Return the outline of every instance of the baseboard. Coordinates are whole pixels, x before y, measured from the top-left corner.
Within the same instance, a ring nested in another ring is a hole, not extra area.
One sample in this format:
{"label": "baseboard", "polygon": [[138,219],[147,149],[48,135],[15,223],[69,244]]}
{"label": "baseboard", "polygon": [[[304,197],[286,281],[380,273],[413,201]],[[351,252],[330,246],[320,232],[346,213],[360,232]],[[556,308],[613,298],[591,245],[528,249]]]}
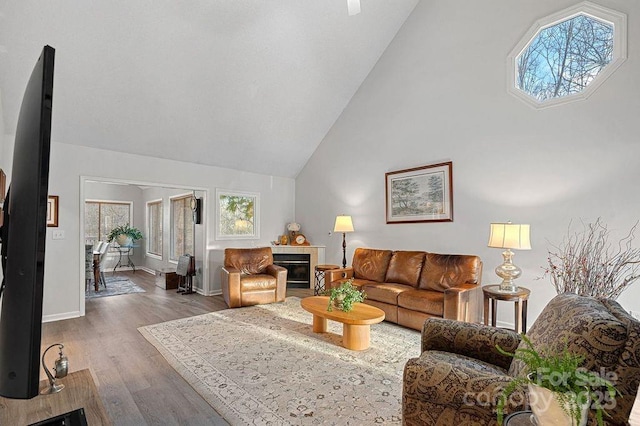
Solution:
{"label": "baseboard", "polygon": [[42,319],[43,324],[44,323],[51,322],[68,319],[76,318],[80,317],[80,313],[79,311],[75,311],[73,312],[69,312],[57,314],[48,315],[44,315]]}
{"label": "baseboard", "polygon": [[205,291],[199,288],[194,288],[194,290],[195,292],[204,296],[211,296],[222,295],[222,294],[221,290],[217,290],[209,292],[203,292]]}
{"label": "baseboard", "polygon": [[145,272],[151,275],[155,275],[156,274],[155,270],[148,268],[144,266],[142,267],[140,267],[136,270],[140,270]]}

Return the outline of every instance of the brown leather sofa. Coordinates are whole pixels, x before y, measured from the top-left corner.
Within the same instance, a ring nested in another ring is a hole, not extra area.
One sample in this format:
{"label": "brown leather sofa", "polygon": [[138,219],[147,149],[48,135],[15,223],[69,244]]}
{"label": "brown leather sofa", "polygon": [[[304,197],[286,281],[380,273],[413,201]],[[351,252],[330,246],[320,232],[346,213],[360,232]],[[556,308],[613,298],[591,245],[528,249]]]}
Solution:
{"label": "brown leather sofa", "polygon": [[[526,347],[519,334],[511,330],[477,324],[471,324],[441,319],[430,319],[425,322],[422,334],[422,352],[419,357],[410,359],[405,365],[403,382],[402,415],[404,425],[497,425],[496,402],[501,390],[513,379],[527,374],[524,362],[502,354],[496,348],[496,344],[509,352]],[[605,407],[604,425],[627,425],[629,417],[640,382],[640,324],[615,301],[564,293],[553,298],[543,310],[526,334],[537,350],[548,353],[561,353],[565,350],[583,356],[582,367],[601,374],[612,382],[619,392],[614,404],[605,400],[600,401]],[[595,411],[590,409],[588,425],[596,425]],[[524,407],[517,405],[507,405],[505,412],[519,411]],[[520,398],[513,398],[512,403],[523,402]]]}
{"label": "brown leather sofa", "polygon": [[285,301],[286,292],[287,270],[283,267],[273,264],[273,255],[270,247],[261,248],[225,248],[224,265],[222,272],[222,291],[225,302],[231,308]]}
{"label": "brown leather sofa", "polygon": [[336,287],[349,278],[354,278],[353,284],[366,292],[365,303],[378,307],[385,312],[385,320],[421,331],[425,319],[431,317],[437,317],[465,321],[475,321],[478,317],[479,293],[482,271],[482,263],[479,256],[429,253],[422,251],[398,251],[363,248],[356,248],[351,267],[326,271],[325,278],[328,288]]}

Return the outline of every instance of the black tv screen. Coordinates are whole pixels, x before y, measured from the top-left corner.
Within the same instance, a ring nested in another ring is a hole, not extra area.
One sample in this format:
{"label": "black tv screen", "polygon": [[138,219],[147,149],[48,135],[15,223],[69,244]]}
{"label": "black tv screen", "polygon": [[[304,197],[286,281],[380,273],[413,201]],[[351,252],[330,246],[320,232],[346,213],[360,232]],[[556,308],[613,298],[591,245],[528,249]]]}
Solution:
{"label": "black tv screen", "polygon": [[45,46],[34,68],[25,90],[17,124],[10,184],[4,206],[5,210],[4,221],[1,233],[2,241],[1,255],[3,272],[2,293],[2,305],[0,315],[0,395],[9,398],[29,399],[38,394],[42,320],[43,285],[47,212],[54,61],[55,50],[49,46]]}

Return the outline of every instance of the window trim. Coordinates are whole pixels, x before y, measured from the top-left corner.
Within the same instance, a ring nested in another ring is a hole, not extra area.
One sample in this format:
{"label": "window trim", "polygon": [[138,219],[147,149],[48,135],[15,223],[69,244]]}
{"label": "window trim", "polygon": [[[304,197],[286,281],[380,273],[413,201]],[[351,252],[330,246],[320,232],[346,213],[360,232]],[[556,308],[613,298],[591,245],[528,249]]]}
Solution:
{"label": "window trim", "polygon": [[163,260],[164,250],[164,229],[161,230],[161,236],[162,240],[161,245],[161,254],[154,253],[150,251],[151,238],[151,234],[149,228],[149,206],[153,204],[159,204],[160,208],[161,218],[161,222],[165,221],[164,220],[164,207],[163,198],[158,199],[146,201],[145,220],[146,227],[148,236],[147,241],[146,248],[146,256],[158,260]]}
{"label": "window trim", "polygon": [[[586,99],[590,96],[620,67],[627,57],[627,15],[623,13],[586,1],[562,10],[540,19],[533,24],[509,54],[507,62],[507,88],[509,93],[536,109],[541,109]],[[540,31],[566,20],[571,19],[579,15],[586,15],[590,17],[613,25],[614,39],[614,44],[611,61],[581,93],[540,101],[517,87],[517,57],[523,53]]]}
{"label": "window trim", "polygon": [[[177,194],[169,197],[169,245],[168,262],[174,264],[178,264],[179,259],[173,259],[172,256],[174,252],[174,226],[173,219],[174,221],[173,204],[172,206],[173,201],[183,199],[189,199],[193,197],[193,193],[189,193]],[[195,251],[195,233],[193,242]]]}
{"label": "window trim", "polygon": [[[260,193],[227,190],[216,188],[216,207],[215,240],[258,240],[260,237]],[[222,234],[220,227],[221,214],[220,201],[220,196],[236,196],[254,198],[254,230],[253,234],[244,234],[240,235],[232,234]]]}

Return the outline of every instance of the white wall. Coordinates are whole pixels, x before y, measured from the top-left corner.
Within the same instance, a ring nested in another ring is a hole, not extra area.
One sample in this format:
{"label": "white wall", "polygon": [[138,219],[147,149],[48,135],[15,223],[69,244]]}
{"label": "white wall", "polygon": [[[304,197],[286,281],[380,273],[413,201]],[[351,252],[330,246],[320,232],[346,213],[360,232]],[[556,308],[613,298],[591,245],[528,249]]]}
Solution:
{"label": "white wall", "polygon": [[[600,215],[609,226],[613,238],[623,236],[640,217],[640,200],[637,187],[640,174],[640,149],[638,121],[640,114],[640,43],[640,3],[620,0],[598,0],[600,4],[628,13],[628,60],[588,100],[537,111],[506,92],[506,57],[535,20],[577,3],[569,0],[524,0],[515,5],[511,0],[464,1],[436,0],[421,1],[296,180],[296,217],[314,243],[327,245],[327,263],[341,263],[341,235],[328,236],[337,214],[352,214],[356,232],[347,236],[348,260],[357,246],[399,249],[419,249],[436,252],[478,254],[484,261],[483,284],[499,282],[492,269],[503,261],[499,250],[486,248],[490,222],[508,221],[531,224],[533,250],[517,252],[514,260],[524,271],[518,283],[532,289],[529,306],[529,325],[556,292],[547,279],[538,280],[546,263],[548,241],[560,243],[570,221],[593,221]],[[385,172],[453,160],[454,223],[385,224]],[[640,283],[618,298],[626,309],[640,310]],[[513,304],[498,306],[498,321],[513,324]]]}
{"label": "white wall", "polygon": [[[51,152],[49,193],[59,195],[59,230],[65,230],[65,240],[51,240],[52,227],[47,230],[43,313],[45,321],[74,317],[83,314],[84,302],[84,265],[80,265],[84,258],[84,243],[80,233],[80,211],[83,206],[81,199],[81,177],[92,177],[113,181],[130,181],[136,183],[154,183],[162,185],[201,189],[207,193],[208,200],[215,192],[215,188],[257,192],[261,195],[261,241],[215,241],[214,226],[207,227],[207,247],[220,249],[233,246],[266,245],[280,233],[285,223],[293,220],[294,179],[267,176],[221,168],[198,165],[95,149],[62,143],[53,134]],[[215,217],[215,210],[205,207],[206,220],[213,225]],[[13,148],[14,135],[6,139]]]}

